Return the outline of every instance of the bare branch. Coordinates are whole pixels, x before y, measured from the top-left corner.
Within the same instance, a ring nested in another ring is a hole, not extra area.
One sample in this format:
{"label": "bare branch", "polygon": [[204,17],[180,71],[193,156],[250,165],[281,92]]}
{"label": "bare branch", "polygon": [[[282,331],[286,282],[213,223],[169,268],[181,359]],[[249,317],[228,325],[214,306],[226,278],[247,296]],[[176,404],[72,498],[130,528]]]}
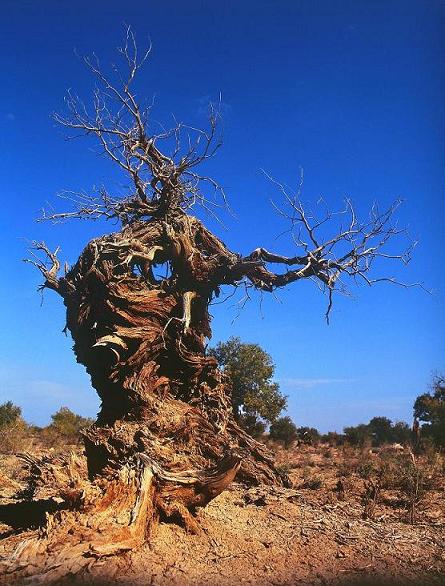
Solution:
{"label": "bare branch", "polygon": [[[337,291],[346,294],[350,293],[342,278],[347,276],[355,281],[361,280],[370,286],[383,281],[405,287],[423,286],[419,283],[406,284],[391,276],[372,276],[372,270],[377,259],[394,260],[406,265],[410,262],[412,252],[417,243],[409,238],[407,231],[399,228],[394,220],[394,214],[402,202],[398,199],[386,210],[381,213],[376,204],[374,204],[366,221],[359,222],[351,200],[345,199],[345,208],[338,212],[325,211],[320,219],[305,209],[301,200],[303,174],[295,194],[290,193],[288,188],[265,173],[268,178],[278,187],[289,209],[285,210],[272,203],[277,212],[291,224],[289,230],[295,245],[304,253],[293,256],[284,256],[259,247],[246,257],[241,257],[232,268],[231,276],[235,279],[245,277],[249,279],[255,288],[270,292],[303,278],[309,278],[320,284],[322,290],[328,293],[328,304],[326,318],[328,322],[333,303],[333,293]],[[399,235],[408,240],[408,244],[402,252],[395,252],[385,247]],[[278,273],[269,269],[268,264],[281,264],[291,267],[284,273]],[[333,235],[325,237],[326,225],[334,225]],[[337,217],[341,221],[340,225],[332,223]],[[319,205],[325,203],[320,199]]]}
{"label": "bare branch", "polygon": [[[103,71],[96,54],[82,59],[97,81],[92,107],[88,108],[76,95],[69,91],[66,97],[67,115],[54,114],[55,121],[64,127],[96,139],[101,148],[101,152],[118,166],[131,180],[135,190],[118,199],[107,198],[106,204],[102,197],[89,201],[75,201],[75,211],[54,214],[44,213],[40,219],[59,220],[78,217],[95,219],[99,217],[124,219],[128,222],[146,216],[163,216],[170,210],[187,209],[197,204],[214,214],[213,209],[219,206],[218,197],[226,206],[226,197],[223,189],[210,177],[196,173],[193,169],[215,155],[222,143],[217,131],[219,111],[210,104],[209,126],[207,130],[183,124],[175,120],[175,126],[156,133],[149,129],[152,103],[142,109],[132,88],[139,70],[147,60],[151,52],[151,43],[140,57],[134,35],[130,27],[126,27],[124,45],[117,50],[123,58],[124,68],[114,65],[112,69],[116,82]],[[159,147],[160,143],[172,151],[170,155],[164,154]],[[215,199],[205,194],[205,186],[209,186]]]}
{"label": "bare branch", "polygon": [[[33,241],[30,251],[32,258],[28,259],[24,259],[24,262],[30,263],[40,270],[46,281],[37,289],[42,292],[44,288],[48,288],[62,294],[60,280],[57,275],[60,269],[60,262],[57,256],[60,249],[58,246],[54,252],[50,251],[44,242]],[[43,253],[44,259],[40,258],[38,253]]]}
{"label": "bare branch", "polygon": [[[40,219],[56,222],[71,218],[88,219],[117,219],[125,226],[149,217],[164,222],[174,251],[178,245],[178,218],[197,204],[218,220],[217,209],[227,206],[225,190],[211,177],[196,168],[214,155],[222,144],[218,129],[219,109],[211,104],[207,130],[184,124],[175,119],[172,127],[155,126],[150,118],[152,103],[144,107],[139,104],[134,89],[137,74],[150,55],[151,45],[140,55],[132,30],[127,26],[123,46],[118,50],[125,67],[113,66],[111,75],[105,74],[96,55],[83,60],[97,81],[92,107],[88,108],[75,94],[69,91],[66,100],[69,115],[65,117],[55,113],[55,120],[65,127],[95,138],[103,154],[116,164],[131,180],[131,191],[122,197],[113,197],[102,187],[97,194],[63,192],[60,197],[70,202],[73,209],[67,212],[43,211]],[[408,263],[416,243],[411,241],[402,253],[393,249],[392,242],[399,237],[409,238],[405,230],[400,229],[393,217],[401,202],[397,200],[387,210],[381,211],[374,203],[366,220],[360,222],[350,199],[346,199],[344,208],[335,212],[330,211],[322,198],[318,201],[316,214],[302,203],[304,176],[302,169],[296,189],[292,190],[263,171],[265,175],[278,189],[284,203],[283,207],[272,201],[273,207],[288,224],[287,230],[296,249],[293,254],[285,255],[259,247],[245,257],[233,253],[207,231],[200,227],[201,247],[195,248],[196,242],[183,242],[184,249],[194,250],[191,259],[201,258],[201,267],[206,264],[206,270],[196,274],[208,281],[205,285],[214,294],[220,285],[244,286],[246,290],[245,301],[249,298],[248,287],[270,292],[301,279],[311,279],[328,297],[327,320],[332,309],[334,292],[348,294],[347,281],[363,282],[370,286],[382,281],[407,286],[391,275],[373,274],[380,260]],[[285,267],[285,273],[272,269],[273,265]],[[186,260],[189,270],[193,274],[193,261]]]}

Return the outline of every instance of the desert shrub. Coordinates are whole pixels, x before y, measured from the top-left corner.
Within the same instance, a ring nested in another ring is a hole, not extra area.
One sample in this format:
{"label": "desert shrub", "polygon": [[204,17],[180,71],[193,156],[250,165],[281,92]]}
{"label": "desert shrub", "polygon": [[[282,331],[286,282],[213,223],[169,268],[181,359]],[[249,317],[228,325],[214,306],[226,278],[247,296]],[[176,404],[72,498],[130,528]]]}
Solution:
{"label": "desert shrub", "polygon": [[351,491],[352,485],[351,480],[345,477],[340,477],[337,482],[333,490],[337,496],[337,500],[341,501],[345,501],[347,494]]}
{"label": "desert shrub", "polygon": [[370,478],[375,471],[375,467],[373,463],[370,461],[366,461],[361,463],[360,463],[357,469],[357,473],[362,479],[367,480]]}
{"label": "desert shrub", "polygon": [[290,462],[284,462],[286,463],[282,463],[276,466],[276,470],[277,470],[279,474],[283,474],[287,475],[292,471],[293,467]]}
{"label": "desert shrub", "polygon": [[272,439],[282,441],[287,449],[298,437],[297,427],[289,416],[279,418],[270,425],[269,435]]}
{"label": "desert shrub", "polygon": [[337,468],[337,477],[348,477],[355,473],[357,469],[359,462],[359,453],[356,447],[352,446],[346,442],[341,448],[340,454],[341,458],[338,463]]}
{"label": "desert shrub", "polygon": [[59,442],[62,442],[66,444],[76,444],[80,439],[80,431],[93,423],[93,419],[83,417],[74,413],[68,407],[61,407],[55,414],[51,415],[52,423],[47,427],[42,430],[42,438],[48,445],[53,445]]}
{"label": "desert shrub", "polygon": [[397,484],[400,492],[405,499],[409,522],[414,525],[419,510],[425,503],[429,492],[439,487],[442,464],[439,456],[430,462],[427,458],[416,457],[411,451],[409,455],[402,459],[400,463],[399,474]]}
{"label": "desert shrub", "polygon": [[14,405],[10,400],[0,405],[0,453],[16,453],[27,449],[31,443],[31,439],[28,426],[21,416],[21,407]]}
{"label": "desert shrub", "polygon": [[304,461],[304,465],[308,466],[313,468],[318,466],[318,462],[316,459],[309,455]]}
{"label": "desert shrub", "polygon": [[374,519],[376,509],[381,497],[381,493],[384,488],[389,489],[394,485],[393,461],[387,461],[380,456],[376,458],[371,459],[363,454],[359,461],[356,470],[357,475],[363,480],[363,491],[361,497],[363,508],[362,517],[365,519]]}
{"label": "desert shrub", "polygon": [[297,427],[298,440],[303,443],[309,445],[317,445],[320,441],[321,437],[317,429],[308,427]]}
{"label": "desert shrub", "polygon": [[395,487],[397,475],[397,464],[396,460],[390,459],[386,460],[380,457],[376,461],[369,461],[371,460],[361,462],[357,468],[357,473],[363,480],[363,489],[362,498],[363,510],[362,517],[365,519],[374,519],[376,508],[380,501],[381,497],[381,493],[383,489],[391,489]]}
{"label": "desert shrub", "polygon": [[364,491],[362,495],[362,502],[364,506],[363,517],[368,518],[373,518],[376,507],[380,500],[382,490],[397,491],[406,510],[409,522],[414,524],[420,510],[424,507],[429,493],[440,486],[440,477],[443,472],[443,463],[439,454],[435,453],[429,457],[425,456],[416,456],[409,450],[402,453],[384,452],[372,463],[364,464],[358,470],[359,474],[364,480]]}
{"label": "desert shrub", "polygon": [[376,479],[368,478],[364,483],[364,492],[362,496],[363,511],[362,516],[365,519],[374,519],[376,507],[380,499],[380,495],[382,487],[381,479],[378,475]]}

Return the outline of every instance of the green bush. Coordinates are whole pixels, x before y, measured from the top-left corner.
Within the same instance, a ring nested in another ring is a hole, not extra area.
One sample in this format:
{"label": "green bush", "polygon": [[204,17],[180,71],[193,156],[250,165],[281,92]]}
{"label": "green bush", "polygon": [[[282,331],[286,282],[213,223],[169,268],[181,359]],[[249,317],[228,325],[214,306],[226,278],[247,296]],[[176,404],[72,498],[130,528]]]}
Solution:
{"label": "green bush", "polygon": [[61,407],[55,414],[51,415],[52,423],[42,431],[42,436],[48,443],[52,445],[59,441],[74,444],[80,440],[80,431],[88,426],[92,425],[93,421],[91,418],[86,418],[76,414],[67,407]]}
{"label": "green bush", "polygon": [[285,416],[274,421],[270,427],[269,434],[270,438],[275,440],[282,441],[287,449],[298,437],[298,433],[297,428],[289,416]]}

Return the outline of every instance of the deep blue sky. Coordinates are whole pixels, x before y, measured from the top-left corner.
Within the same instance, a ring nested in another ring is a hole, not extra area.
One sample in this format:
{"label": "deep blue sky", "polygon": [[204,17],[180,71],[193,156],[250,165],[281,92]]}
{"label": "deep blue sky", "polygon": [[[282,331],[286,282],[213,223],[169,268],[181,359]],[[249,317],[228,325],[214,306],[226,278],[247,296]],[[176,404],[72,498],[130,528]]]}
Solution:
{"label": "deep blue sky", "polygon": [[2,79],[0,102],[2,260],[0,368],[0,402],[10,399],[22,406],[26,418],[42,425],[61,404],[87,416],[96,413],[98,402],[83,368],[74,362],[70,340],[63,336],[64,316],[62,301],[48,290],[42,308],[35,290],[40,281],[38,273],[20,261],[26,254],[26,239],[45,239],[50,246],[62,245],[62,256],[72,263],[91,236],[114,227],[90,223],[72,223],[54,227],[33,222],[41,206],[63,188],[80,189],[103,183],[118,193],[121,179],[110,164],[95,155],[88,140],[66,142],[50,118],[51,111],[63,109],[63,96],[69,87],[88,98],[93,82],[72,50],[85,54],[95,50],[105,65],[117,57],[113,50],[122,41],[122,22],[131,24],[141,44],[149,36],[153,43],[152,57],[139,80],[138,95],[156,96],[155,118],[166,122],[171,113],[190,123],[203,119],[207,102],[223,94],[224,147],[209,169],[225,187],[237,218],[225,217],[226,229],[208,222],[234,250],[246,253],[260,245],[290,254],[294,249],[285,238],[274,240],[285,227],[271,209],[268,199],[276,193],[260,172],[261,167],[286,183],[296,184],[301,166],[305,170],[304,200],[315,201],[322,195],[335,207],[348,195],[363,214],[375,199],[386,205],[400,195],[405,201],[399,220],[421,241],[407,270],[395,273],[406,281],[423,281],[433,294],[385,286],[353,290],[353,298],[337,298],[330,327],[324,321],[326,301],[312,283],[299,283],[279,293],[280,303],[272,298],[254,299],[231,324],[238,311],[230,304],[214,307],[214,343],[234,335],[262,345],[274,357],[282,390],[289,395],[289,413],[299,425],[314,425],[325,431],[368,420],[376,414],[410,421],[413,398],[426,389],[433,370],[444,369],[444,270],[443,266],[445,171],[444,141],[445,127],[445,2],[436,0],[337,0],[189,2],[156,2],[146,0],[94,2],[18,1],[2,0],[0,56]]}

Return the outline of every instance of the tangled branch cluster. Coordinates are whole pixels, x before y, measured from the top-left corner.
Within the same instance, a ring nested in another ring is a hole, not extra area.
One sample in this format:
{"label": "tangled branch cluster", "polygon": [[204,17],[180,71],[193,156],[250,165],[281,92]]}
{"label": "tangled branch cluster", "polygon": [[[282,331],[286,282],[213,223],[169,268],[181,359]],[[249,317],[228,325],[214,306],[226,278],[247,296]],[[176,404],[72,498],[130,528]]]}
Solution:
{"label": "tangled branch cluster", "polygon": [[[93,108],[90,112],[82,101],[71,93],[67,96],[68,116],[55,115],[55,120],[63,126],[97,138],[105,155],[120,167],[131,180],[132,186],[130,193],[123,197],[113,197],[103,188],[96,197],[85,193],[64,192],[61,196],[75,205],[72,211],[57,213],[43,211],[42,220],[117,218],[125,226],[142,219],[164,222],[167,237],[174,240],[176,231],[187,224],[181,220],[196,203],[212,213],[215,205],[226,205],[224,191],[215,180],[198,172],[197,167],[215,154],[222,142],[217,131],[218,111],[211,106],[208,130],[203,130],[176,122],[173,128],[156,133],[151,131],[151,112],[153,104],[141,108],[133,88],[135,77],[150,55],[151,46],[140,57],[133,32],[127,28],[124,46],[119,51],[125,62],[126,75],[122,77],[119,68],[114,67],[117,83],[104,73],[96,56],[84,58],[84,62],[96,78],[98,86],[94,92]],[[347,292],[347,277],[370,286],[383,281],[409,287],[390,276],[374,276],[372,270],[378,259],[395,260],[407,264],[416,243],[410,240],[407,233],[394,222],[394,215],[402,201],[398,200],[382,213],[375,204],[364,222],[359,220],[351,200],[347,199],[343,210],[336,212],[325,211],[320,219],[306,210],[301,200],[303,175],[295,193],[266,174],[278,188],[286,205],[285,210],[272,201],[275,210],[288,222],[288,230],[299,255],[283,256],[260,247],[245,257],[229,251],[221,241],[209,251],[202,246],[202,234],[206,232],[209,243],[218,241],[201,224],[199,240],[189,244],[203,264],[218,261],[224,267],[212,291],[222,284],[241,285],[270,292],[303,278],[312,279],[328,296],[327,320],[331,311],[333,291]],[[405,236],[409,243],[401,253],[395,253],[386,245],[397,236]],[[45,253],[54,267],[58,262],[43,243],[35,247]],[[221,204],[204,194],[208,185],[213,192],[222,196]],[[53,267],[49,272],[41,262],[39,266],[51,287]],[[277,272],[270,265],[285,265],[286,272]],[[171,147],[168,155],[161,150],[162,146]]]}

